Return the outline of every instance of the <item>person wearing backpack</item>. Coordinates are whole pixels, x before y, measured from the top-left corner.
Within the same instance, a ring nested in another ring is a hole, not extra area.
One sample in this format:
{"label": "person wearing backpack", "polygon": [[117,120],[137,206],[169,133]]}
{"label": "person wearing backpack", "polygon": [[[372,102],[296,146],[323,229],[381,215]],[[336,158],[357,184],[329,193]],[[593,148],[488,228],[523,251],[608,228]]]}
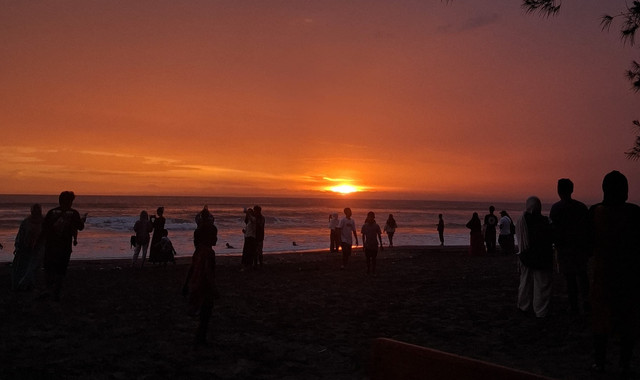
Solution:
{"label": "person wearing backpack", "polygon": [[62,285],[67,269],[72,251],[73,238],[76,233],[84,229],[86,218],[86,214],[81,217],[78,211],[72,208],[72,204],[75,198],[74,191],[63,191],[59,196],[59,207],[49,210],[46,215],[43,222],[43,232],[41,236],[45,239],[44,265],[46,282],[47,287],[52,294],[55,301],[59,301]]}

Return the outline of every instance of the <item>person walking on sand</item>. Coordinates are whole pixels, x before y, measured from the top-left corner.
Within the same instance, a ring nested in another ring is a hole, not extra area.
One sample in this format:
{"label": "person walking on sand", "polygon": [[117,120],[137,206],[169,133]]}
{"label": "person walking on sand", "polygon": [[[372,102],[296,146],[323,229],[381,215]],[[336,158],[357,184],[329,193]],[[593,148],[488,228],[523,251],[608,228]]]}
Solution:
{"label": "person walking on sand", "polygon": [[588,212],[587,227],[590,245],[593,253],[592,310],[592,326],[594,337],[595,363],[591,369],[602,373],[605,369],[608,338],[615,332],[619,334],[621,379],[630,379],[631,363],[634,347],[640,332],[640,257],[640,206],[628,202],[628,182],[625,176],[617,171],[612,171],[605,176],[602,183],[603,201],[591,207]]}
{"label": "person walking on sand", "polygon": [[489,206],[489,214],[485,215],[484,220],[484,239],[486,244],[486,248],[488,253],[494,253],[496,249],[496,227],[498,223],[498,217],[494,214],[495,208],[494,206]]}
{"label": "person walking on sand", "polygon": [[74,231],[82,231],[85,225],[86,215],[81,217],[77,210],[73,209],[72,205],[76,195],[71,191],[63,191],[59,196],[59,206],[48,211],[43,221],[41,238],[45,238],[44,249],[44,265],[47,288],[52,292],[54,301],[59,301],[63,281],[66,274],[72,251],[72,242]]}
{"label": "person walking on sand", "polygon": [[263,265],[263,252],[265,232],[265,225],[266,221],[264,216],[262,214],[262,207],[256,204],[253,208],[256,220],[256,251],[253,263],[254,267],[261,266]]}
{"label": "person walking on sand", "polygon": [[214,219],[207,208],[203,208],[198,219],[197,227],[194,233],[194,243],[195,249],[185,282],[182,290],[183,296],[188,297],[187,315],[194,317],[198,317],[199,322],[195,336],[195,346],[208,346],[207,333],[217,292],[215,284],[215,252],[213,248],[217,243],[217,229],[214,223]]}
{"label": "person walking on sand", "polygon": [[338,252],[340,245],[341,241],[340,236],[340,231],[338,227],[339,223],[338,213],[333,213],[329,215],[329,222],[328,226],[330,231],[330,252]]}
{"label": "person walking on sand", "polygon": [[565,277],[569,303],[569,312],[576,315],[579,311],[579,299],[580,297],[585,312],[590,310],[589,300],[589,282],[587,270],[588,266],[589,254],[587,243],[586,226],[588,209],[585,204],[572,198],[574,186],[570,179],[558,179],[557,190],[560,200],[551,206],[550,217],[554,234],[554,240],[560,272]]}
{"label": "person walking on sand", "polygon": [[358,238],[354,220],[351,218],[352,212],[350,208],[345,208],[344,211],[345,217],[341,219],[338,226],[340,230],[341,234],[341,246],[343,254],[343,258],[342,269],[344,269],[348,263],[349,258],[351,254],[352,248],[352,234],[355,239],[356,247],[358,246]]}
{"label": "person walking on sand", "polygon": [[375,222],[375,212],[369,211],[365,222],[361,229],[363,247],[367,264],[367,274],[371,274],[376,275],[376,260],[379,246],[382,251],[382,240],[381,236],[382,232],[379,225]]}
{"label": "person walking on sand", "polygon": [[532,310],[537,318],[545,318],[548,313],[551,296],[553,271],[553,236],[549,219],[541,214],[541,200],[533,195],[526,200],[526,210],[516,225],[519,244],[520,274],[520,282],[518,290],[518,297],[517,306],[520,311],[525,312]]}
{"label": "person walking on sand", "polygon": [[389,247],[393,247],[393,238],[396,230],[398,226],[392,214],[389,214],[388,218],[383,229],[386,234],[387,234],[389,242]]}
{"label": "person walking on sand", "polygon": [[136,239],[136,243],[132,260],[132,267],[135,267],[140,252],[142,249],[142,259],[141,268],[143,267],[145,262],[148,249],[150,241],[150,235],[154,227],[153,223],[149,220],[149,216],[146,210],[142,210],[140,214],[139,220],[135,222],[133,229],[135,233]]}
{"label": "person walking on sand", "polygon": [[15,239],[15,244],[14,257],[12,265],[12,290],[17,291],[24,291],[32,290],[34,286],[34,274],[40,263],[43,240],[40,237],[44,218],[42,212],[42,208],[40,204],[35,204],[31,206],[30,215],[22,221]]}
{"label": "person walking on sand", "polygon": [[515,242],[514,238],[515,230],[515,226],[511,218],[507,212],[503,210],[500,213],[501,217],[498,223],[499,232],[498,241],[501,251],[504,255],[508,255],[513,253],[515,248]]}
{"label": "person walking on sand", "polygon": [[484,244],[483,239],[481,222],[478,213],[474,212],[471,219],[466,225],[467,228],[470,229],[470,241],[469,254],[472,256],[481,256],[486,253]]}
{"label": "person walking on sand", "polygon": [[437,229],[439,237],[440,242],[440,246],[444,246],[444,225],[443,214],[439,214],[438,216],[439,220],[438,219]]}

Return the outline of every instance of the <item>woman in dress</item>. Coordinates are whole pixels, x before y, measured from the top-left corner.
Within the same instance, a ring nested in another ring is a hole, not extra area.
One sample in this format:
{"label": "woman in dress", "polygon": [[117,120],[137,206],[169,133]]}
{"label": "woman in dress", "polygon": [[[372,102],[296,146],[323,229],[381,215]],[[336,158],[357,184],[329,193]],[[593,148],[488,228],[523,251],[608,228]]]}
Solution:
{"label": "woman in dress", "polygon": [[150,245],[149,261],[153,263],[158,262],[162,262],[166,263],[166,259],[162,257],[160,250],[160,242],[163,236],[166,220],[164,216],[164,207],[157,207],[157,216],[151,216],[150,220],[153,224],[153,233]]}
{"label": "woman in dress", "polygon": [[484,238],[482,232],[482,225],[477,212],[474,212],[470,221],[465,226],[470,229],[470,242],[469,253],[474,256],[484,255],[486,252],[484,244]]}

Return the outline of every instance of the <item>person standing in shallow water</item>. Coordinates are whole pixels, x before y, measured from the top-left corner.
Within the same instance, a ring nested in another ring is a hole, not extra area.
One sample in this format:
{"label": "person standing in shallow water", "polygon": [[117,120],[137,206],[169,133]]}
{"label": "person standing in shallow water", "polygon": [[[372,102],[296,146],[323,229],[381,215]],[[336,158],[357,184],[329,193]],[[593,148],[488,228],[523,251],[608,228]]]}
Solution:
{"label": "person standing in shallow water", "polygon": [[215,252],[213,248],[217,243],[217,229],[214,223],[214,218],[209,212],[207,208],[204,208],[197,219],[197,227],[194,233],[194,243],[195,249],[192,260],[182,291],[183,295],[188,297],[188,305],[187,312],[189,316],[198,317],[199,322],[195,336],[195,346],[204,346],[208,345],[207,338],[208,329],[217,292],[215,284]]}
{"label": "person standing in shallow water", "polygon": [[387,220],[383,229],[386,234],[387,234],[389,242],[389,247],[393,247],[393,240],[395,232],[398,226],[392,214],[389,214],[389,216]]}
{"label": "person standing in shallow water", "polygon": [[358,242],[357,231],[355,225],[355,221],[351,218],[352,212],[350,208],[345,208],[344,211],[345,217],[341,219],[338,226],[341,232],[341,246],[343,254],[343,259],[342,268],[345,268],[348,263],[349,258],[351,254],[352,248],[352,234],[355,239],[356,245],[358,247]]}
{"label": "person standing in shallow water", "polygon": [[76,195],[71,191],[63,191],[59,197],[59,204],[60,206],[48,211],[43,221],[41,238],[45,239],[44,265],[47,287],[52,293],[55,301],[59,301],[62,285],[67,269],[72,251],[72,242],[75,231],[82,231],[85,225],[86,215],[82,217],[72,206]]}
{"label": "person standing in shallow water", "polygon": [[592,368],[599,373],[605,371],[608,339],[615,331],[619,334],[621,379],[630,378],[631,362],[634,347],[640,332],[640,206],[628,202],[628,181],[622,173],[614,170],[605,176],[602,185],[604,201],[589,208],[587,219],[587,227],[589,242],[593,253],[592,310],[592,325],[594,337],[595,363]]}
{"label": "person standing in shallow water", "polygon": [[371,211],[367,214],[365,222],[361,229],[363,247],[367,264],[367,274],[373,274],[375,277],[376,271],[376,260],[378,252],[378,245],[382,251],[382,241],[381,234],[382,232],[375,220],[375,213]]}
{"label": "person standing in shallow water", "polygon": [[588,266],[589,254],[587,244],[586,226],[588,210],[587,206],[571,197],[574,186],[571,180],[565,178],[558,180],[557,189],[560,201],[553,204],[550,213],[550,217],[554,233],[554,240],[560,272],[565,277],[569,303],[569,313],[574,314],[579,313],[579,298],[581,299],[584,311],[589,311],[589,291]]}
{"label": "person standing in shallow water", "polygon": [[494,206],[489,206],[489,214],[485,215],[484,220],[484,228],[485,230],[484,235],[486,247],[488,253],[494,253],[496,249],[496,227],[498,223],[498,217],[494,214],[495,208]]}
{"label": "person standing in shallow water", "polygon": [[444,225],[443,214],[439,214],[438,216],[439,220],[438,219],[437,229],[439,237],[440,242],[440,246],[444,246]]}

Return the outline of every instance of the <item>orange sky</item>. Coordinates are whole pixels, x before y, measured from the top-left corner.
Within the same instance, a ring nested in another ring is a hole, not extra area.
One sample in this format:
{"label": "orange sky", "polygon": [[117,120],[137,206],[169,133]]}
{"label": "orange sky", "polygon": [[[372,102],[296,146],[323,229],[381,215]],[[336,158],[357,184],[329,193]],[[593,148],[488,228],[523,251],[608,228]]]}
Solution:
{"label": "orange sky", "polygon": [[616,11],[625,4],[595,0],[565,1],[560,15],[551,19],[524,14],[517,0],[439,2],[415,0],[382,1],[106,1],[0,1],[0,129],[0,193],[55,193],[69,188],[79,194],[120,194],[318,196],[323,188],[344,182],[363,187],[367,197],[472,200],[522,200],[533,194],[553,202],[557,178],[571,177],[576,185],[575,197],[590,201],[601,199],[601,177],[617,168],[629,177],[632,201],[640,194],[640,163],[627,160],[623,154],[635,139],[631,121],[640,117],[640,96],[633,93],[623,74],[639,51],[620,42],[614,28],[610,33],[600,31],[599,16]]}

